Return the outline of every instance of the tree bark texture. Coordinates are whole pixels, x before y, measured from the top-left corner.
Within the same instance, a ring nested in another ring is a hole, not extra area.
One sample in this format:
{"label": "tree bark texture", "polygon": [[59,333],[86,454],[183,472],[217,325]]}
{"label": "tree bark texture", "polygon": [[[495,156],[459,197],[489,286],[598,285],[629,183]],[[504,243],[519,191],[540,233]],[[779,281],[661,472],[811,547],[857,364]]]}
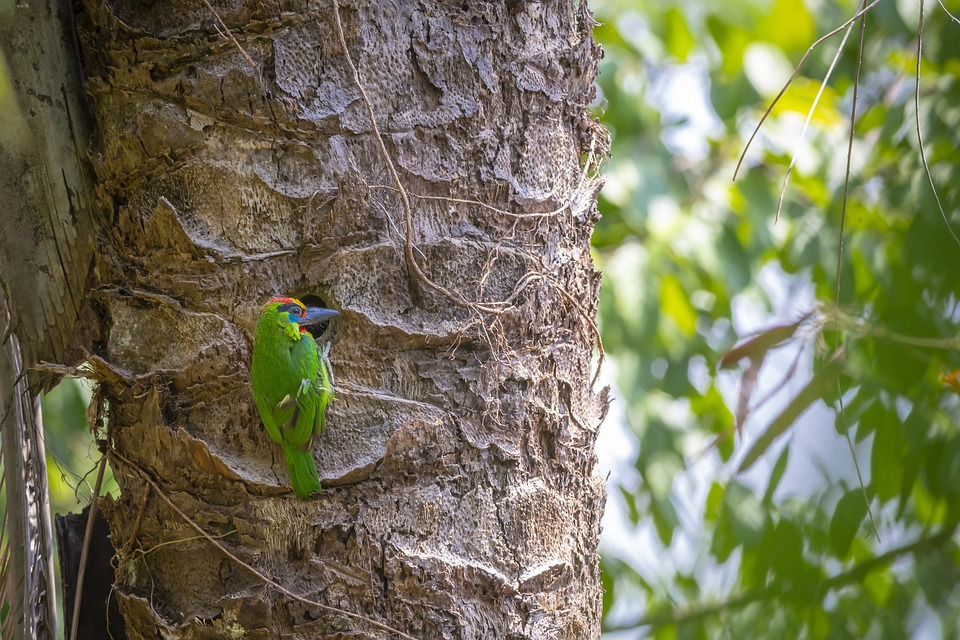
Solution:
{"label": "tree bark texture", "polygon": [[[103,507],[119,557],[116,594],[131,638],[397,638],[374,625],[289,598],[217,549],[170,507],[165,497],[238,559],[295,594],[375,620],[417,638],[598,638],[602,601],[596,552],[604,495],[592,452],[606,398],[592,391],[593,322],[600,280],[588,253],[600,180],[584,169],[601,150],[587,112],[598,55],[586,6],[572,2],[350,2],[340,5],[344,53],[332,2],[84,0],[79,27],[97,133],[96,162],[102,204],[113,218],[103,238],[94,305],[101,320],[90,347],[122,496]],[[328,330],[337,394],[314,452],[327,491],[312,501],[298,501],[289,491],[282,453],[267,437],[253,408],[248,376],[253,330],[259,305],[276,294],[315,295],[343,314]],[[368,112],[368,103],[411,207],[404,207]]]}
{"label": "tree bark texture", "polygon": [[0,438],[6,501],[3,506],[3,560],[0,565],[0,608],[3,612],[0,634],[3,638],[56,638],[58,626],[43,428],[38,393],[50,380],[34,368],[41,361],[57,362],[78,355],[77,324],[85,308],[83,304],[95,246],[93,177],[83,159],[87,143],[84,97],[75,50],[71,3],[55,0],[29,2],[0,2],[0,328]]}

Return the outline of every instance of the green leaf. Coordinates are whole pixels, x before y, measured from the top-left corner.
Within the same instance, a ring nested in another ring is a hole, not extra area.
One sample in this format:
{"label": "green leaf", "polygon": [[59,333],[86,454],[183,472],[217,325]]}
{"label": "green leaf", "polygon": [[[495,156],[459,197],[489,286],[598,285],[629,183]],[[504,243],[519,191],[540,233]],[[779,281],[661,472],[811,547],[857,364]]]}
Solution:
{"label": "green leaf", "polygon": [[819,640],[829,638],[831,629],[829,616],[821,607],[812,607],[809,611],[806,622],[809,633],[812,640]]}
{"label": "green leaf", "polygon": [[785,52],[804,52],[816,38],[813,19],[806,6],[802,0],[777,0],[757,26],[756,34],[762,39],[775,44]]}
{"label": "green leaf", "polygon": [[721,509],[711,540],[710,549],[710,553],[716,558],[718,562],[722,563],[727,561],[735,548],[739,546],[732,533],[729,515],[726,509]]}
{"label": "green leaf", "polygon": [[631,522],[635,527],[638,524],[640,517],[636,502],[635,494],[622,486],[617,486],[622,496],[627,507],[628,517]]}
{"label": "green leaf", "polygon": [[773,497],[786,469],[789,457],[789,447],[785,447],[778,458],[772,470],[767,489],[764,495],[763,500],[764,504],[771,505],[773,501]]}
{"label": "green leaf", "polygon": [[803,536],[799,528],[794,522],[784,519],[776,525],[774,536],[774,542],[776,549],[771,562],[771,569],[782,579],[789,583],[795,583],[803,580],[806,576],[806,564],[803,557]]}
{"label": "green leaf", "polygon": [[[786,113],[794,113],[799,115],[806,116],[817,95],[821,90],[820,82],[803,78],[797,78],[771,111],[771,115],[780,115]],[[823,90],[817,107],[812,117],[812,121],[828,126],[836,126],[843,121],[844,115],[837,108],[839,97],[834,90],[828,87]],[[822,205],[826,198],[826,185],[819,178],[803,181],[798,178],[797,182],[805,182],[804,197],[817,197]]]}
{"label": "green leaf", "polygon": [[936,498],[924,488],[923,483],[915,483],[913,487],[912,502],[916,511],[916,519],[928,526],[943,523],[948,516],[949,511],[947,502],[938,496]]}
{"label": "green leaf", "polygon": [[862,491],[858,488],[847,492],[838,502],[831,519],[829,533],[830,547],[835,556],[841,559],[845,558],[849,552],[852,541],[865,517],[867,512],[865,499]]}
{"label": "green leaf", "polygon": [[730,523],[730,532],[737,544],[743,544],[749,547],[755,547],[761,542],[767,521],[766,512],[761,502],[751,490],[738,482],[731,481],[724,495],[724,507]]}
{"label": "green leaf", "polygon": [[757,547],[744,550],[741,563],[741,580],[745,589],[761,588],[767,585],[772,560],[778,549],[774,528],[767,525],[761,542]]}
{"label": "green leaf", "polygon": [[614,574],[611,570],[611,561],[605,557],[601,557],[600,564],[600,571],[601,583],[603,591],[603,600],[602,609],[604,617],[607,614],[616,598],[616,582],[614,579]]}
{"label": "green leaf", "polygon": [[948,441],[944,450],[939,467],[940,485],[944,490],[944,494],[950,498],[954,498],[960,495],[960,437],[954,437]]}
{"label": "green leaf", "polygon": [[672,624],[670,625],[663,625],[659,626],[654,630],[654,634],[653,636],[655,640],[678,640],[677,626]]}
{"label": "green leaf", "polygon": [[687,337],[693,336],[696,331],[696,325],[697,313],[689,301],[688,295],[677,278],[671,275],[662,277],[660,293],[660,306],[664,313],[672,319],[678,329]]}
{"label": "green leaf", "polygon": [[694,394],[689,397],[691,411],[696,415],[703,430],[712,433],[730,435],[734,427],[733,416],[722,395],[716,385],[711,384],[704,394]]}
{"label": "green leaf", "polygon": [[666,11],[665,17],[665,41],[669,53],[680,61],[686,61],[695,41],[683,14],[677,7],[672,7]]}
{"label": "green leaf", "polygon": [[952,564],[940,551],[934,551],[933,553],[917,554],[916,558],[917,568],[917,581],[928,603],[936,610],[940,609],[947,604],[948,597],[952,594],[956,580],[950,573],[953,569]]}
{"label": "green leaf", "polygon": [[889,412],[879,401],[875,401],[866,410],[858,422],[855,440],[858,443],[862,442],[867,436],[874,432],[878,424],[885,419]]}
{"label": "green leaf", "polygon": [[730,77],[740,73],[743,67],[743,60],[744,52],[751,42],[750,34],[746,30],[731,24],[715,16],[710,16],[707,20],[707,26],[710,34],[720,51],[722,58],[722,65],[720,70],[723,76]]}
{"label": "green leaf", "polygon": [[640,443],[640,452],[638,456],[636,466],[644,480],[646,488],[656,500],[664,500],[671,495],[674,479],[683,468],[683,459],[676,450],[670,428],[660,420],[653,419],[647,426]]}
{"label": "green leaf", "polygon": [[767,526],[768,519],[762,504],[750,489],[735,480],[731,480],[724,491],[717,520],[717,524],[711,542],[711,553],[721,562],[726,561],[734,549],[743,546],[748,549],[758,547],[763,539]]}
{"label": "green leaf", "polygon": [[737,473],[742,473],[748,469],[762,456],[778,437],[782,435],[814,402],[821,398],[835,387],[837,378],[843,370],[843,352],[839,352],[828,360],[819,371],[815,371],[811,380],[794,398],[780,414],[772,421],[750,449],[738,469]]}
{"label": "green leaf", "polygon": [[902,474],[901,455],[904,445],[904,440],[899,422],[886,415],[883,420],[875,426],[875,436],[871,453],[871,484],[878,498],[882,501],[887,501],[899,495],[901,487]]}
{"label": "green leaf", "polygon": [[718,518],[722,504],[724,493],[724,486],[715,480],[711,485],[707,495],[705,509],[705,519],[712,522]]}
{"label": "green leaf", "polygon": [[672,503],[669,499],[655,499],[651,501],[650,510],[656,530],[660,539],[664,546],[669,546],[673,538],[674,532],[679,524],[679,521],[674,507]]}
{"label": "green leaf", "polygon": [[883,608],[887,607],[891,597],[894,593],[895,583],[894,577],[888,569],[884,568],[883,569],[871,572],[866,575],[863,581],[863,591],[877,606]]}

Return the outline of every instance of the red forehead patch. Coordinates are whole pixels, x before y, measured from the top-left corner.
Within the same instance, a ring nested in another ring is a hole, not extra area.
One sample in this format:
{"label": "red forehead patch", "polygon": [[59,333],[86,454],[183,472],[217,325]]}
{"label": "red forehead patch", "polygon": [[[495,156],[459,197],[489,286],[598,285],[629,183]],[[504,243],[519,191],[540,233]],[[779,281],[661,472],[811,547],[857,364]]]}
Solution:
{"label": "red forehead patch", "polygon": [[303,305],[301,302],[295,299],[287,297],[277,297],[272,299],[266,304],[271,304],[278,303],[282,304],[293,303],[298,305],[302,307]]}

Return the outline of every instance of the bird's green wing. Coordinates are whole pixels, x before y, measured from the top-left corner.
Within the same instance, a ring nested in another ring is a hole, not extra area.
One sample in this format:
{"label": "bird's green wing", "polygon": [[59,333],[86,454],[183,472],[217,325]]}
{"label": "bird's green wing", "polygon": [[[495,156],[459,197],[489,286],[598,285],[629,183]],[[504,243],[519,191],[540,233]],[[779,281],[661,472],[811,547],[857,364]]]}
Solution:
{"label": "bird's green wing", "polygon": [[270,437],[278,443],[299,445],[306,440],[301,430],[297,430],[297,424],[301,422],[301,416],[304,412],[310,413],[309,406],[300,393],[295,396],[289,394],[273,406],[270,405],[266,395],[255,395],[255,401],[265,427]]}
{"label": "bird's green wing", "polygon": [[269,436],[276,442],[282,444],[283,441],[278,428],[275,413],[275,406],[271,406],[267,398],[266,394],[255,393],[254,396],[256,406],[261,417],[262,422]]}
{"label": "bird's green wing", "polygon": [[306,377],[301,378],[298,388],[290,390],[282,399],[271,406],[268,394],[255,394],[255,399],[265,427],[272,439],[284,445],[301,449],[309,448],[313,436],[322,433],[325,428],[325,408],[333,398],[333,372],[325,350],[321,351],[310,337],[302,337],[293,347],[291,354],[294,363]]}
{"label": "bird's green wing", "polygon": [[281,414],[285,419],[280,425],[279,431],[282,436],[291,485],[297,496],[302,499],[322,491],[312,451],[313,425],[319,412],[314,397],[312,380],[304,378],[294,397],[289,395],[277,406],[277,415]]}
{"label": "bird's green wing", "polygon": [[296,396],[296,409],[291,419],[287,422],[288,428],[284,434],[286,442],[299,446],[306,446],[312,439],[314,432],[314,424],[318,410],[317,396],[314,389],[312,381],[308,378],[304,378]]}
{"label": "bird's green wing", "polygon": [[334,388],[332,367],[328,358],[329,342],[319,353],[319,361],[318,374],[315,386],[315,390],[317,394],[317,404],[318,408],[314,426],[314,433],[318,435],[324,432],[326,426],[325,413],[327,405],[334,399]]}

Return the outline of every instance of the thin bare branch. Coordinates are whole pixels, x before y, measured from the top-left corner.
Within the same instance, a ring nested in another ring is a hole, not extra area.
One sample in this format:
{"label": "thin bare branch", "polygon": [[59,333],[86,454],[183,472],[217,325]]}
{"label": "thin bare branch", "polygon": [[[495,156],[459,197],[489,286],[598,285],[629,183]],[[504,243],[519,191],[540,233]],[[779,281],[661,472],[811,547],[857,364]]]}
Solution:
{"label": "thin bare branch", "polygon": [[868,11],[878,4],[881,0],[874,0],[870,4],[858,12],[848,21],[818,39],[809,47],[780,91],[768,107],[753,131],[738,160],[732,180],[736,179],[747,152],[760,129],[765,121],[798,74],[807,58],[821,43],[847,28]]}
{"label": "thin bare branch", "polygon": [[775,218],[775,222],[778,222],[782,208],[788,183],[800,152],[800,143],[805,137],[807,130],[824,91],[844,49],[848,38],[852,30],[853,23],[850,23],[827,70],[809,109],[801,131],[797,145],[783,179],[779,196]]}
{"label": "thin bare branch", "polygon": [[104,454],[101,458],[94,490],[91,496],[83,544],[80,557],[78,573],[76,579],[76,590],[73,605],[72,623],[69,636],[70,640],[76,640],[77,636],[85,574],[94,523],[98,508],[98,500],[108,457]]}
{"label": "thin bare branch", "polygon": [[943,0],[938,0],[940,6],[947,15],[956,23],[960,24],[960,19],[948,10],[946,6],[944,5]]}
{"label": "thin bare branch", "polygon": [[[835,303],[839,310],[842,265],[843,243],[848,201],[852,156],[852,147],[855,135],[856,115],[858,100],[859,79],[861,70],[866,16],[861,16],[859,34],[858,50],[855,68],[852,102],[850,116],[850,123],[844,179],[844,184],[841,211],[841,219],[839,227],[839,235],[837,253]],[[839,349],[839,342],[834,347]],[[839,341],[839,331],[836,338]]]}
{"label": "thin bare branch", "polygon": [[837,321],[837,330],[849,330],[856,338],[867,336],[889,340],[896,343],[926,349],[934,349],[960,352],[960,337],[927,337],[906,335],[893,331],[882,325],[875,325],[840,312]]}
{"label": "thin bare branch", "polygon": [[837,383],[839,411],[841,422],[844,426],[844,435],[853,463],[859,486],[866,506],[866,510],[878,544],[882,542],[876,520],[874,516],[869,498],[866,491],[860,467],[856,455],[855,449],[849,431],[846,427],[847,423],[844,406],[841,380],[838,378]]}
{"label": "thin bare branch", "polygon": [[218,32],[232,42],[240,52],[247,62],[257,73],[259,78],[261,72],[254,61],[239,43],[231,31],[227,26],[221,17],[208,0],[201,0],[215,17],[222,30],[218,26]]}
{"label": "thin bare branch", "polygon": [[920,72],[922,56],[922,46],[924,22],[924,0],[920,0],[919,7],[919,18],[917,44],[916,67],[916,85],[914,99],[916,126],[920,155],[924,169],[936,201],[938,209],[950,235],[958,246],[960,246],[960,240],[951,225],[943,207],[930,170],[926,157],[921,129],[920,114]]}
{"label": "thin bare branch", "polygon": [[[853,87],[847,154],[844,177],[844,183],[837,253],[835,301],[836,309],[835,324],[839,324],[839,317],[842,265],[843,243],[848,201],[852,156],[852,149],[855,133],[859,83],[862,62],[866,15],[860,17],[858,45]],[[843,434],[852,459],[858,482],[877,541],[881,542],[879,531],[865,487],[855,449],[848,429],[844,407],[842,378],[837,378],[839,406],[839,418],[844,427]],[[840,339],[841,333],[838,329],[835,333],[834,351],[841,351]],[[861,8],[866,1],[862,0]]]}
{"label": "thin bare branch", "polygon": [[[645,627],[657,628],[681,623],[729,612],[755,602],[762,602],[774,600],[784,595],[784,587],[778,583],[769,583],[763,587],[734,593],[726,599],[707,602],[696,602],[665,611],[656,611],[649,613],[634,623],[618,626],[608,625],[603,627],[604,632],[628,631]],[[935,534],[895,548],[855,565],[850,568],[820,582],[816,594],[823,598],[830,592],[851,584],[859,583],[872,572],[882,567],[889,565],[902,556],[938,548],[949,541],[956,530],[956,526],[947,526]]]}

